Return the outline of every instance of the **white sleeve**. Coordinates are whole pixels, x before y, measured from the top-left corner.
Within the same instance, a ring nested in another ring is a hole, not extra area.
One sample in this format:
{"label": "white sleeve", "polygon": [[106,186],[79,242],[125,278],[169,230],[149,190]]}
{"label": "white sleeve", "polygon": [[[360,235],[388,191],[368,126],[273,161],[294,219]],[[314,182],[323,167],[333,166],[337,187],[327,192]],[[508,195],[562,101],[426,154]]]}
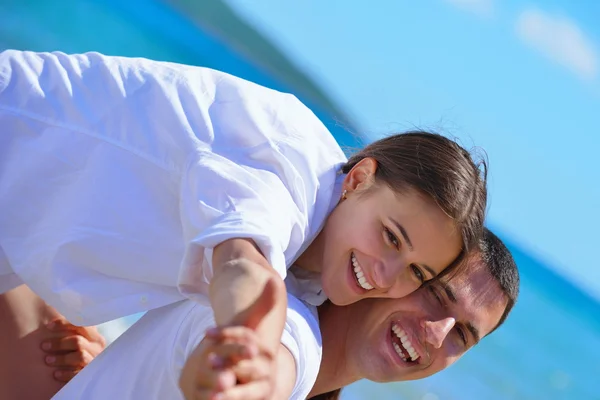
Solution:
{"label": "white sleeve", "polygon": [[322,354],[322,341],[317,318],[315,317],[316,313],[316,308],[307,305],[291,295],[288,295],[288,307],[286,321],[282,338],[282,343],[290,352],[295,360],[297,375],[295,384],[290,399],[293,400],[305,400],[316,381],[320,366]]}
{"label": "white sleeve", "polygon": [[[309,231],[309,217],[314,207],[314,200],[318,187],[310,169],[298,160],[299,156],[278,141],[295,136],[298,122],[291,117],[289,108],[305,108],[300,102],[289,104],[289,96],[235,81],[234,77],[226,76],[218,82],[208,121],[214,138],[199,138],[198,147],[189,160],[182,180],[180,211],[186,243],[186,253],[179,277],[179,288],[187,297],[194,297],[195,292],[206,293],[206,286],[212,277],[212,248],[231,238],[250,238],[256,243],[271,265],[281,277],[285,278],[288,265],[296,255]],[[286,107],[285,111],[279,110],[278,105]]]}
{"label": "white sleeve", "polygon": [[[212,248],[231,238],[252,238],[282,278],[311,231],[324,220],[331,194],[328,186],[333,183],[330,158],[325,157],[328,151],[327,131],[307,108],[291,97],[217,71],[140,59],[107,57],[94,53],[75,55],[7,51],[0,54],[0,123],[6,124],[7,135],[0,135],[0,167],[4,172],[0,185],[0,205],[15,212],[0,214],[0,241],[14,270],[30,287],[69,318],[83,317],[85,323],[95,323],[168,304],[185,296],[202,302],[212,276]],[[315,204],[324,204],[315,217]]]}
{"label": "white sleeve", "polygon": [[212,309],[208,306],[189,301],[185,301],[178,312],[184,317],[180,318],[181,324],[177,327],[177,331],[174,337],[169,368],[169,373],[173,382],[178,382],[183,368],[186,361],[198,345],[204,338],[206,330],[216,326],[213,315]]}
{"label": "white sleeve", "polygon": [[[179,281],[180,288],[184,294],[191,295],[212,279],[212,249],[217,245],[231,238],[250,238],[256,243],[270,264],[284,280],[286,275],[287,263],[285,252],[292,241],[299,244],[303,243],[306,219],[294,204],[281,180],[276,175],[263,170],[249,168],[210,152],[205,152],[198,155],[198,161],[191,166],[183,185],[181,211],[185,237],[188,243]],[[203,260],[201,269],[196,263],[198,259]]]}
{"label": "white sleeve", "polygon": [[8,274],[6,275],[0,275],[0,294],[6,293],[7,292],[25,283],[15,274]]}
{"label": "white sleeve", "polygon": [[[184,165],[186,157],[174,156],[181,147],[170,133],[185,131],[178,125],[175,111],[179,109],[174,93],[181,89],[180,78],[172,68],[142,60],[105,57],[96,53],[69,56],[61,53],[35,53],[8,50],[0,53],[0,172],[0,242],[11,269],[35,292],[74,323],[91,325],[181,300],[177,287],[177,270],[182,258],[181,226],[177,214],[179,179],[175,166]],[[145,113],[154,117],[151,121],[143,117]]]}
{"label": "white sleeve", "polygon": [[13,272],[1,246],[0,247],[0,294],[5,293],[25,283],[15,274]]}

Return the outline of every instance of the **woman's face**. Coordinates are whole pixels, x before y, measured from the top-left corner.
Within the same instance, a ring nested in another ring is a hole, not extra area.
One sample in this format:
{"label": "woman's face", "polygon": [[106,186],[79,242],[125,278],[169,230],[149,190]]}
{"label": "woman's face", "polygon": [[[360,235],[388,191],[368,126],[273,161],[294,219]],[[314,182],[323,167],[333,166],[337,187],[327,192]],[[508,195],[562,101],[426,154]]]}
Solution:
{"label": "woman's face", "polygon": [[452,220],[429,198],[412,189],[397,193],[383,184],[374,184],[373,176],[378,165],[373,159],[367,158],[358,163],[347,176],[344,183],[345,197],[332,212],[315,244],[319,249],[323,289],[333,304],[346,305],[368,297],[400,298],[413,292],[424,282],[433,278],[451,263],[460,254],[462,243],[461,236]]}

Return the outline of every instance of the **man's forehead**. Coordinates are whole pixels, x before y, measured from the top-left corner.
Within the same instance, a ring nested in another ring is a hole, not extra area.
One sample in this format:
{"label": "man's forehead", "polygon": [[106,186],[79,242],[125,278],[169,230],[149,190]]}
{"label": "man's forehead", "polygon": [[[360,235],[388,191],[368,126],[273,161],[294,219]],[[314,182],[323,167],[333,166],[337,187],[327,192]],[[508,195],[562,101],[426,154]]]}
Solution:
{"label": "man's forehead", "polygon": [[465,300],[472,297],[482,297],[491,287],[498,286],[494,278],[484,264],[478,260],[471,260],[468,264],[453,273],[441,278],[440,283],[455,294],[456,297]]}
{"label": "man's forehead", "polygon": [[461,320],[466,323],[470,323],[479,333],[482,338],[494,329],[503,314],[507,303],[507,299],[498,282],[491,274],[488,268],[477,258],[472,258],[466,267],[456,273],[440,279],[439,284],[445,291],[450,302],[449,307],[453,308],[457,321]]}

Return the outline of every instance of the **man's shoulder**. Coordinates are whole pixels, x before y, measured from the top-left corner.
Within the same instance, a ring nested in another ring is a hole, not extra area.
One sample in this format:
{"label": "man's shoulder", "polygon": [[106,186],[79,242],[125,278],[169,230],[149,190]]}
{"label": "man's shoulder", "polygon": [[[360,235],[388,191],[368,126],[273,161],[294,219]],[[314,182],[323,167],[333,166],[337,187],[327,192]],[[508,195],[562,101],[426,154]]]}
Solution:
{"label": "man's shoulder", "polygon": [[296,380],[291,398],[305,398],[316,381],[321,360],[322,352],[322,341],[319,327],[317,311],[316,307],[302,301],[292,295],[288,294],[288,305],[285,328],[282,338],[282,344],[287,348],[294,359],[296,366]]}

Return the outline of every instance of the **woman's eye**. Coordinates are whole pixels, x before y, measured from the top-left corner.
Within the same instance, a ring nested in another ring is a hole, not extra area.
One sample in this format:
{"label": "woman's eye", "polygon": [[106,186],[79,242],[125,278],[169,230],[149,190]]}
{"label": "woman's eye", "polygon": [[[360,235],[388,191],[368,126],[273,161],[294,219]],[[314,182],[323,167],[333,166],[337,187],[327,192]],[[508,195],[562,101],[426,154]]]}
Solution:
{"label": "woman's eye", "polygon": [[425,281],[425,277],[420,268],[415,265],[411,265],[411,267],[413,271],[414,274],[421,283],[422,285]]}
{"label": "woman's eye", "polygon": [[385,228],[385,232],[387,236],[388,239],[392,245],[398,249],[400,246],[399,240],[397,238],[388,228]]}

